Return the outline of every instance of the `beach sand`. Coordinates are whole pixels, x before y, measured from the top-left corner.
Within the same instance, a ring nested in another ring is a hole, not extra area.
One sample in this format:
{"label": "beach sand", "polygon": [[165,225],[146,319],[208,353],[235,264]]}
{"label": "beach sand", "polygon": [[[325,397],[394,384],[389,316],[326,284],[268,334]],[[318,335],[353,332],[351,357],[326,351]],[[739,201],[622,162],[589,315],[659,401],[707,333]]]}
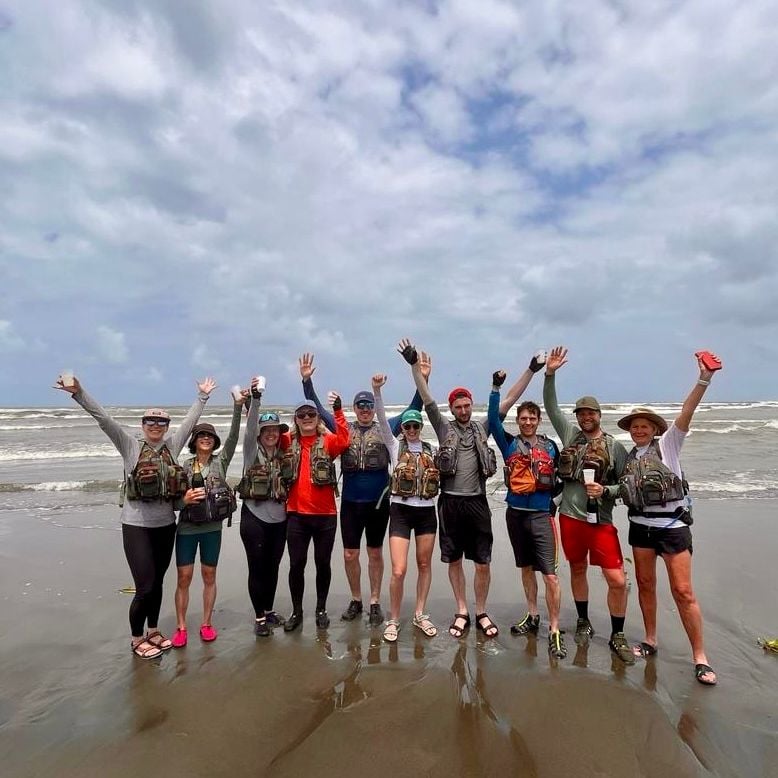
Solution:
{"label": "beach sand", "polygon": [[[612,776],[778,776],[778,658],[756,647],[757,635],[778,633],[776,500],[696,501],[694,583],[706,620],[706,649],[720,680],[718,687],[704,688],[694,680],[690,651],[659,562],[659,655],[626,668],[609,653],[604,581],[596,568],[590,571],[592,622],[597,633],[587,651],[572,642],[575,618],[566,563],[562,563],[563,625],[567,630],[568,658],[555,663],[547,656],[544,625],[538,639],[511,637],[508,627],[525,609],[504,525],[504,505],[493,501],[495,537],[490,613],[502,630],[497,640],[485,640],[474,628],[459,642],[445,632],[454,610],[445,566],[435,559],[430,611],[441,632],[428,640],[410,625],[415,574],[410,562],[400,640],[391,646],[365,624],[338,620],[348,599],[339,540],[334,552],[329,631],[318,635],[313,624],[313,560],[309,560],[304,627],[300,632],[255,639],[245,579],[246,569],[237,523],[226,531],[219,571],[219,594],[214,622],[220,632],[217,642],[203,645],[197,636],[201,587],[195,578],[190,609],[190,644],[145,663],[130,655],[127,619],[129,596],[119,591],[132,583],[122,551],[117,519],[116,529],[82,529],[62,514],[55,525],[18,510],[0,515],[0,574],[3,618],[0,624],[0,762],[3,776],[288,776],[312,773],[322,776]],[[174,567],[167,574],[161,629],[173,632]],[[636,589],[632,586],[626,630],[633,642],[643,638]],[[283,614],[290,608],[284,564],[276,603]],[[383,602],[388,605],[388,550]],[[626,519],[616,520],[625,544]],[[465,566],[471,592],[472,565]]]}

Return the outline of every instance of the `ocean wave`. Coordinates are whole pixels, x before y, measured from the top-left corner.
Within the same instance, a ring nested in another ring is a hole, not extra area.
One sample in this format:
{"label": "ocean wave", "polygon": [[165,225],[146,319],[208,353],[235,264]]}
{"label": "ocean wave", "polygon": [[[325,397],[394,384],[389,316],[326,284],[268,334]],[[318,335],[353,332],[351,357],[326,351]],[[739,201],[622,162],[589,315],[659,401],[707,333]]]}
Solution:
{"label": "ocean wave", "polygon": [[735,495],[757,495],[768,497],[778,495],[778,481],[713,481],[699,482],[691,481],[689,485],[691,496],[701,496],[708,493]]}
{"label": "ocean wave", "polygon": [[0,430],[7,431],[39,430],[62,429],[90,428],[94,426],[94,422],[85,422],[87,423],[75,424],[44,424],[4,425],[0,424]]}
{"label": "ocean wave", "polygon": [[119,452],[112,446],[99,446],[96,447],[63,451],[0,451],[0,461],[24,461],[91,458],[119,458]]}
{"label": "ocean wave", "polygon": [[114,480],[60,481],[36,483],[12,483],[0,484],[0,493],[23,492],[29,491],[38,492],[77,491],[102,492],[115,492],[119,487],[121,480],[115,478]]}

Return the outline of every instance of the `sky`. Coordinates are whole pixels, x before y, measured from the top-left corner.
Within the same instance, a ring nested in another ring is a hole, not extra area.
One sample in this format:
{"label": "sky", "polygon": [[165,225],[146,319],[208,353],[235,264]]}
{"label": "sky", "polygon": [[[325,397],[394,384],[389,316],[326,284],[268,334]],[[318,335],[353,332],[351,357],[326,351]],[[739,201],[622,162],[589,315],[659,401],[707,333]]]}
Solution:
{"label": "sky", "polygon": [[[90,393],[106,404],[189,404],[198,377],[215,376],[217,402],[227,402],[229,387],[263,373],[269,402],[294,403],[301,395],[297,355],[315,352],[317,390],[338,389],[349,400],[377,371],[389,374],[385,398],[400,403],[411,395],[411,375],[393,348],[406,335],[433,356],[432,392],[442,401],[453,385],[464,384],[484,403],[496,368],[518,377],[535,349],[564,343],[571,352],[556,381],[562,402],[590,392],[605,401],[682,401],[697,376],[694,351],[710,348],[725,362],[706,399],[749,400],[778,398],[778,3],[766,0],[582,0],[407,0],[403,1],[99,0],[45,4],[0,0],[0,318],[1,406],[63,405],[68,398],[50,388],[59,371],[72,367]],[[542,379],[536,378],[526,397],[539,398]]]}

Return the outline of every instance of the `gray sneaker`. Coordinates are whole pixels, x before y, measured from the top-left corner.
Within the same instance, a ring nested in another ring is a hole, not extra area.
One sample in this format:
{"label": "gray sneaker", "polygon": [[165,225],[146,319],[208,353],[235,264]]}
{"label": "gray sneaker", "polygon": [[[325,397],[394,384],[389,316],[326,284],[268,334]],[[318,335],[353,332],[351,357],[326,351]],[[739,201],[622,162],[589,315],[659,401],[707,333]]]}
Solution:
{"label": "gray sneaker", "polygon": [[382,626],[384,619],[384,615],[379,603],[372,603],[369,608],[369,626]]}
{"label": "gray sneaker", "polygon": [[623,632],[617,632],[612,634],[609,643],[609,647],[625,665],[635,665],[635,656],[630,645],[627,641]]}
{"label": "gray sneaker", "polygon": [[595,632],[589,620],[585,618],[578,618],[575,633],[574,640],[577,645],[588,645],[590,638],[594,636]]}

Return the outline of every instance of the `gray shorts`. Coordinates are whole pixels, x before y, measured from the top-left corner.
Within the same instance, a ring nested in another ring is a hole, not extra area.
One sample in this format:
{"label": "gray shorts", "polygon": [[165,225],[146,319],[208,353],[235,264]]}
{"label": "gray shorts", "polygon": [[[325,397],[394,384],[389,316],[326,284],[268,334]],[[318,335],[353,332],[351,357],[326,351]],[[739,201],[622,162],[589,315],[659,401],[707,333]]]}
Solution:
{"label": "gray shorts", "polygon": [[558,546],[554,521],[548,512],[529,511],[519,510],[508,506],[506,510],[506,521],[509,538],[514,552],[516,567],[531,567],[545,575],[556,575],[558,563]]}

